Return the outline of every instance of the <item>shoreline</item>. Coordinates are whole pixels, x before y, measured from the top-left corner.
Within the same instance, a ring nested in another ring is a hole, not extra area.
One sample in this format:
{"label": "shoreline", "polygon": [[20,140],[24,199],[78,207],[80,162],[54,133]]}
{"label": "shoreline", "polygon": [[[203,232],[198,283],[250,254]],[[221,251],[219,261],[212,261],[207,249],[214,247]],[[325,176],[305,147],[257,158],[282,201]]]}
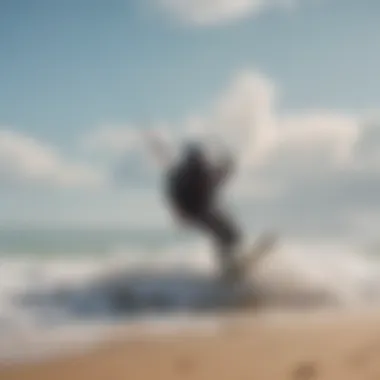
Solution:
{"label": "shoreline", "polygon": [[380,310],[368,311],[307,312],[273,313],[243,313],[221,317],[216,329],[206,330],[180,330],[170,334],[164,331],[159,334],[153,334],[138,328],[133,335],[126,336],[123,328],[117,329],[105,340],[78,352],[73,352],[62,356],[33,363],[15,364],[0,364],[0,380],[17,380],[116,379],[148,379],[152,378],[169,380],[184,377],[195,379],[230,379],[234,378],[285,379],[330,379],[339,380],[380,378]]}

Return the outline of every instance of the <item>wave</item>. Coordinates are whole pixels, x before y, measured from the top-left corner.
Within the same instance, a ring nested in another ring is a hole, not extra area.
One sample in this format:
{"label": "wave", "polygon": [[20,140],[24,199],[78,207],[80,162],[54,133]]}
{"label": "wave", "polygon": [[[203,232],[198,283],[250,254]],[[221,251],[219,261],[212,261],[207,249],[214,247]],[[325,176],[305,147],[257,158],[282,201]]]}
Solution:
{"label": "wave", "polygon": [[[182,246],[154,252],[130,252],[119,251],[102,258],[81,257],[73,255],[62,257],[47,258],[35,257],[2,258],[0,262],[0,337],[3,342],[15,341],[15,335],[36,334],[41,336],[41,331],[66,331],[65,336],[69,336],[67,329],[74,331],[74,326],[88,326],[103,326],[115,323],[145,319],[156,320],[158,316],[173,314],[197,315],[202,312],[213,312],[228,308],[235,302],[245,302],[247,297],[263,307],[292,307],[296,306],[335,307],[355,307],[375,305],[380,301],[380,266],[376,257],[362,254],[350,246],[326,245],[305,245],[288,243],[279,245],[274,253],[266,258],[252,275],[252,279],[245,288],[240,288],[230,291],[220,285],[215,278],[213,256],[207,246]],[[91,339],[97,335],[91,330]],[[9,343],[3,350],[9,352]]]}

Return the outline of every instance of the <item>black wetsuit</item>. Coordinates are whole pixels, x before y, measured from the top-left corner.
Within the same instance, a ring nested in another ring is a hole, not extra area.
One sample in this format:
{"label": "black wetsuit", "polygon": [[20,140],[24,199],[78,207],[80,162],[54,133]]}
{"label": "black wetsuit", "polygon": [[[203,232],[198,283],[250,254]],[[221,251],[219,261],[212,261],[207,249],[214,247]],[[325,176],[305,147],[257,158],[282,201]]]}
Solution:
{"label": "black wetsuit", "polygon": [[220,209],[216,203],[219,188],[229,173],[230,163],[217,167],[212,166],[207,160],[196,158],[188,158],[169,172],[167,194],[171,206],[185,218],[189,222],[196,227],[211,235],[214,241],[217,245],[219,254],[229,262],[232,257],[232,248],[240,241],[240,232],[231,219]]}

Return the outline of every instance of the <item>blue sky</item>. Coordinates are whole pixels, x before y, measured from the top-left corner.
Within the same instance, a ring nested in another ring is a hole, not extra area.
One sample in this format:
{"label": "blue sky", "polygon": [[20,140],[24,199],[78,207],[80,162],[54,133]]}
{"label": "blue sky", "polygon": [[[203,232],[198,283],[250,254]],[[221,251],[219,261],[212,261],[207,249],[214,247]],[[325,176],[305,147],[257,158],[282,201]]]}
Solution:
{"label": "blue sky", "polygon": [[[165,7],[164,0],[131,1],[125,0],[63,0],[0,0],[0,129],[11,132],[17,137],[26,137],[58,151],[62,160],[86,160],[86,165],[94,165],[102,160],[82,149],[81,140],[105,126],[147,128],[160,122],[170,123],[170,129],[181,129],[186,118],[198,114],[208,120],[213,106],[242,72],[259,73],[274,85],[278,94],[275,115],[291,113],[292,117],[313,113],[356,116],[378,109],[380,96],[380,47],[377,40],[380,33],[380,2],[373,0],[299,0],[289,9],[268,0],[239,1],[243,7],[232,16],[233,6],[225,9],[223,19],[215,16],[212,22],[196,23],[193,18],[186,20],[186,14],[202,14],[203,8],[196,1],[182,0],[182,11],[170,12],[170,0]],[[107,193],[87,189],[53,190],[43,185],[29,186],[27,181],[16,181],[18,185],[4,186],[1,204],[5,211],[1,217],[3,222],[32,221],[70,223],[103,220],[113,223],[131,223],[135,217],[119,216],[120,204],[132,203],[127,183],[123,190],[111,190]],[[210,13],[218,15],[222,1],[208,0]],[[5,168],[15,154],[9,154],[0,157]],[[83,219],[84,212],[77,212],[84,198],[86,202],[87,217]],[[155,199],[154,193],[145,188],[148,197]],[[46,215],[41,219],[40,207],[45,207]],[[132,166],[127,174],[135,178]]]}

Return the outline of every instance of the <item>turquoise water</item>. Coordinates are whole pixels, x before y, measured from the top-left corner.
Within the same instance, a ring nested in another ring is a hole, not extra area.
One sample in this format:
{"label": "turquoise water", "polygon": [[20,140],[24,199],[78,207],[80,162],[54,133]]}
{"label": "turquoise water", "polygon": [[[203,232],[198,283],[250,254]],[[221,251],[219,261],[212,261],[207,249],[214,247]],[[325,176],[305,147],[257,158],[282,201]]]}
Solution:
{"label": "turquoise water", "polygon": [[169,230],[131,230],[120,228],[116,229],[94,228],[33,228],[20,227],[16,228],[4,228],[0,229],[0,256],[17,255],[36,255],[40,256],[71,255],[104,255],[118,249],[124,249],[128,250],[132,249],[145,250],[160,249],[184,242],[193,241],[196,236],[185,232]]}

